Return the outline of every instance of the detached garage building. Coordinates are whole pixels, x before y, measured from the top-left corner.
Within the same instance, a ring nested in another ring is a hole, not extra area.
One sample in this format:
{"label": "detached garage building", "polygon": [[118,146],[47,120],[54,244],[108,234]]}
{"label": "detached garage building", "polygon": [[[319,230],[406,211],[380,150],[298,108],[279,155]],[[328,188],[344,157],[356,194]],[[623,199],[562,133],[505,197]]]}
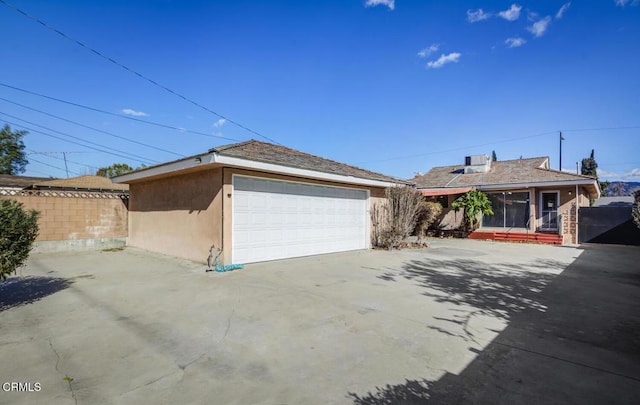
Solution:
{"label": "detached garage building", "polygon": [[196,261],[205,261],[211,245],[223,248],[223,263],[248,263],[351,250],[370,248],[370,207],[384,198],[384,188],[406,182],[390,177],[273,144],[253,140],[214,148],[206,153],[136,171],[114,178],[114,182],[129,184],[129,230],[128,245]]}

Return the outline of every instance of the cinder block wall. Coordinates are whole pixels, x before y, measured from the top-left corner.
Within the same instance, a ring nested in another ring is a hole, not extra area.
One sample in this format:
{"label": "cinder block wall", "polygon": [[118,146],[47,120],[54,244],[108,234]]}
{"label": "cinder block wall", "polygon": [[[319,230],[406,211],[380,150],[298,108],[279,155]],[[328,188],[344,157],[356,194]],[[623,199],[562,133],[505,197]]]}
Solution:
{"label": "cinder block wall", "polygon": [[39,235],[36,241],[50,241],[119,238],[127,237],[128,215],[127,202],[116,195],[111,195],[108,199],[104,193],[58,192],[45,192],[40,195],[23,193],[19,195],[0,195],[0,198],[16,200],[24,204],[25,208],[38,210],[40,214],[39,223]]}

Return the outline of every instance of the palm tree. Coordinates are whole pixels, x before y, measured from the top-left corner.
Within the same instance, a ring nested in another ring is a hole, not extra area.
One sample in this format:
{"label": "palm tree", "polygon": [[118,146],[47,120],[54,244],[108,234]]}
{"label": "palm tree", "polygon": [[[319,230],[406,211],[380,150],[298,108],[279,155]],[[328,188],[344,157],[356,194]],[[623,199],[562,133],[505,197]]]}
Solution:
{"label": "palm tree", "polygon": [[476,229],[476,222],[477,216],[480,212],[484,215],[493,215],[494,213],[491,204],[491,202],[483,192],[476,190],[471,190],[459,197],[452,203],[452,207],[457,213],[461,208],[464,209],[466,222],[468,230],[472,231]]}

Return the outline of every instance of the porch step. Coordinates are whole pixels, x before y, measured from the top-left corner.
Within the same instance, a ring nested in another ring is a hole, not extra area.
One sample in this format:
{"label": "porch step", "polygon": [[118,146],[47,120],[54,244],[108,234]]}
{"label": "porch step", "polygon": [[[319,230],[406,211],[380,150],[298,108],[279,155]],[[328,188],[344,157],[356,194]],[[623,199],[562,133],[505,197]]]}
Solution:
{"label": "porch step", "polygon": [[539,243],[561,245],[563,240],[562,236],[556,234],[538,233],[533,232],[529,233],[482,231],[476,231],[469,234],[469,239],[477,239],[501,241]]}

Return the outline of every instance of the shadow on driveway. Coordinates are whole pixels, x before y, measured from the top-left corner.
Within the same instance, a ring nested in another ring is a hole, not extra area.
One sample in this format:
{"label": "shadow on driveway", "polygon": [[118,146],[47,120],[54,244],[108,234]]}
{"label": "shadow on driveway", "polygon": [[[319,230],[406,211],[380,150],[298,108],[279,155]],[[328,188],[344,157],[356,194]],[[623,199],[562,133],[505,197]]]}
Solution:
{"label": "shadow on driveway", "polygon": [[36,302],[45,297],[56,293],[69,287],[74,281],[62,278],[38,276],[27,276],[23,277],[15,277],[9,278],[3,282],[0,282],[0,312],[16,307]]}
{"label": "shadow on driveway", "polygon": [[[428,289],[424,294],[438,301],[470,306],[477,309],[468,316],[478,313],[508,320],[508,326],[480,351],[470,343],[468,349],[478,355],[460,374],[446,373],[436,381],[421,379],[407,380],[402,384],[384,386],[362,395],[350,392],[347,396],[357,405],[478,403],[505,404],[519,403],[572,404],[599,404],[604,403],[635,404],[640,396],[640,270],[637,265],[640,261],[640,248],[622,246],[583,246],[583,253],[559,275],[532,272],[507,266],[496,266],[470,260],[434,261],[413,261],[405,265],[402,271],[384,274],[381,279],[391,281],[397,277],[405,277]],[[460,323],[468,335],[462,316],[451,319],[452,329],[441,328],[435,329],[453,338],[466,338],[453,330],[453,323]],[[544,268],[560,265],[552,261],[542,260],[533,266]]]}

